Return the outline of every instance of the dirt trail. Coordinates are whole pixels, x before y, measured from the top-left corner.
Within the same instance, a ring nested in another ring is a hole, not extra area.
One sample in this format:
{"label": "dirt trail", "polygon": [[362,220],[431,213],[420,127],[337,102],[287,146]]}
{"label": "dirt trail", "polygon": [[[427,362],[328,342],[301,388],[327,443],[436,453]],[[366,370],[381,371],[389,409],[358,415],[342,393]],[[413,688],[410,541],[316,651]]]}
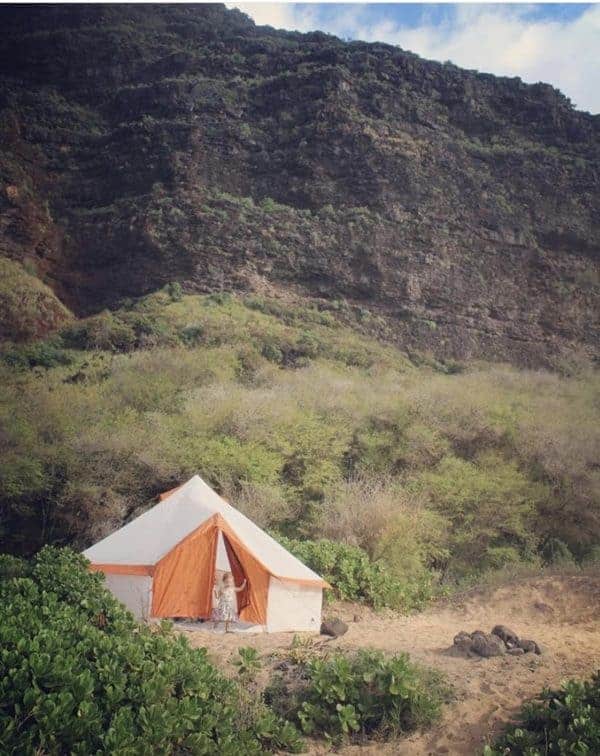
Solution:
{"label": "dirt trail", "polygon": [[[589,677],[600,665],[600,577],[580,576],[562,576],[523,580],[490,590],[472,592],[464,597],[410,617],[378,616],[361,607],[337,606],[334,612],[350,623],[347,635],[326,644],[331,648],[373,647],[389,652],[408,651],[412,658],[444,671],[455,688],[456,700],[446,707],[442,720],[434,729],[393,743],[346,747],[340,752],[352,756],[373,756],[381,754],[473,756],[480,753],[484,744],[515,712],[524,700],[536,694],[547,686],[556,686],[567,677]],[[542,644],[545,653],[540,657],[530,654],[477,660],[453,657],[444,653],[457,631],[481,629],[489,632],[492,626],[499,623],[507,625],[522,637],[534,639]],[[255,635],[212,635],[202,632],[186,632],[194,646],[206,646],[221,665],[235,655],[239,646],[253,646],[265,654],[291,645],[291,634]],[[355,612],[361,616],[360,622],[352,622]],[[326,753],[318,747],[312,753]]]}

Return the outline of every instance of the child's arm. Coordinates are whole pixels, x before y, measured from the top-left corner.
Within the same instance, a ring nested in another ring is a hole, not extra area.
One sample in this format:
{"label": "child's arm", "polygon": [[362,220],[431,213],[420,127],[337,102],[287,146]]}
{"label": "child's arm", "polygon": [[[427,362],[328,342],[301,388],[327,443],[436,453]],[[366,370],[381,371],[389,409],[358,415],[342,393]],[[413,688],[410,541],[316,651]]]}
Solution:
{"label": "child's arm", "polygon": [[238,587],[235,587],[235,592],[238,593],[245,589],[246,585],[247,585],[247,581],[245,578],[244,581],[242,585]]}

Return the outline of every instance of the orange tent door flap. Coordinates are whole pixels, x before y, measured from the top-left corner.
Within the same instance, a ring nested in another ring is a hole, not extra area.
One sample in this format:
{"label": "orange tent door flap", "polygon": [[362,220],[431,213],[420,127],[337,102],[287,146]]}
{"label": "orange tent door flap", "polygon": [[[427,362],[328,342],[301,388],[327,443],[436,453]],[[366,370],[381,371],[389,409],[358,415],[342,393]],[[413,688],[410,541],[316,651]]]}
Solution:
{"label": "orange tent door flap", "polygon": [[216,522],[217,516],[213,516],[184,539],[157,564],[154,572],[151,616],[156,617],[194,617],[207,618],[211,617],[218,533]]}
{"label": "orange tent door flap", "polygon": [[263,566],[247,549],[228,525],[223,518],[219,518],[219,525],[223,535],[225,545],[235,582],[238,586],[243,583],[244,577],[248,582],[247,589],[238,595],[239,616],[241,620],[251,623],[265,625],[267,621],[268,592],[270,579],[270,574]]}

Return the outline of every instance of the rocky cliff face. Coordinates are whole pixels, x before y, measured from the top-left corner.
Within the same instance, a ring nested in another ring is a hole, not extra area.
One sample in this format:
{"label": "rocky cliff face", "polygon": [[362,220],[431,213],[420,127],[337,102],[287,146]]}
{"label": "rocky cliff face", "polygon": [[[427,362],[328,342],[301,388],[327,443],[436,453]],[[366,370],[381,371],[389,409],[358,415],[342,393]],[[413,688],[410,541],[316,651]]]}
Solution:
{"label": "rocky cliff face", "polygon": [[567,99],[547,84],[530,85],[426,61],[387,44],[346,43],[325,34],[286,33],[255,25],[243,15],[220,6],[137,6],[0,7],[0,126],[3,149],[0,158],[0,253],[33,269],[75,313],[89,313],[177,279],[189,290],[251,289],[266,283],[314,297],[349,300],[386,317],[398,342],[445,357],[502,359],[525,365],[551,364],[577,353],[597,357],[600,231],[600,117],[574,111]]}

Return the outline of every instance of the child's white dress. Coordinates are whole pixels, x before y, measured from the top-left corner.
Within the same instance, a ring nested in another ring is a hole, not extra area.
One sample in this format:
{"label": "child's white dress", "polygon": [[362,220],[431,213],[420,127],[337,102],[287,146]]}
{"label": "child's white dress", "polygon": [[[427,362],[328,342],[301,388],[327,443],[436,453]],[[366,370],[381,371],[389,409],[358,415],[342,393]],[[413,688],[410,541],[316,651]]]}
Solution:
{"label": "child's white dress", "polygon": [[235,586],[222,586],[217,596],[217,603],[213,610],[213,617],[214,621],[233,622],[238,621],[237,600]]}

